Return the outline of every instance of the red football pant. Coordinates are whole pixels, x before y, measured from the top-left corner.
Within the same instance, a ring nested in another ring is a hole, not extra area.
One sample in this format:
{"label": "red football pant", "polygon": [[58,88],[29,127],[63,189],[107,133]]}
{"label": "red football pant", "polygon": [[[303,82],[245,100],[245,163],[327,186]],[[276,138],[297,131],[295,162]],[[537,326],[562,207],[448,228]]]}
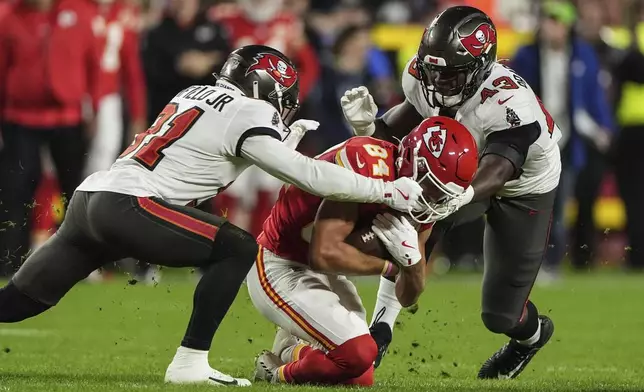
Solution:
{"label": "red football pant", "polygon": [[377,355],[377,345],[370,335],[362,335],[347,341],[328,353],[308,347],[303,348],[299,354],[299,359],[286,365],[279,369],[280,377],[284,382],[296,384],[303,384],[307,383],[333,385],[342,384],[347,385],[372,386],[374,381],[373,372],[373,363]]}

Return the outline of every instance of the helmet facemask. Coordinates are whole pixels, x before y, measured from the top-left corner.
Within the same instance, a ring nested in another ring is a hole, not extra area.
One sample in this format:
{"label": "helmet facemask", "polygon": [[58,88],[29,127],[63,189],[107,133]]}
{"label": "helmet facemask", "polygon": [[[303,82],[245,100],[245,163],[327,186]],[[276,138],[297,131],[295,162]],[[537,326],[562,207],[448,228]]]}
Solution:
{"label": "helmet facemask", "polygon": [[[291,125],[300,107],[299,99],[291,94],[285,94],[288,90],[284,90],[280,84],[276,82],[274,91],[268,94],[268,100],[278,111],[283,122],[287,127]],[[256,80],[253,84],[253,97],[257,99],[263,99],[259,91],[259,84]]]}
{"label": "helmet facemask", "polygon": [[484,79],[487,69],[492,67],[484,67],[484,61],[481,59],[474,60],[463,66],[443,66],[428,63],[422,60],[419,55],[418,64],[418,70],[423,88],[423,93],[428,104],[432,107],[439,107],[450,108],[460,106],[467,100],[473,96]]}
{"label": "helmet facemask", "polygon": [[455,183],[443,184],[431,170],[426,158],[419,154],[422,142],[419,139],[413,147],[405,147],[402,142],[399,148],[400,155],[395,162],[399,173],[405,164],[411,167],[411,173],[407,173],[410,178],[419,183],[423,189],[420,199],[421,203],[424,207],[422,211],[409,211],[411,218],[415,221],[421,224],[433,222],[441,219],[449,215],[453,212],[449,209],[439,207],[451,200],[458,197],[464,192],[464,189]]}

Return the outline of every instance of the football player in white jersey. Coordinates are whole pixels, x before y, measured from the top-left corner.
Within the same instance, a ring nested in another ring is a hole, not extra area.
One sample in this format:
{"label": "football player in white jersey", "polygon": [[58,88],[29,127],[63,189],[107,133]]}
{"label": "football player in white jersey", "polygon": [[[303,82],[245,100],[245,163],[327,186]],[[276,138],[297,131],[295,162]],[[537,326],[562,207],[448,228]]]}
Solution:
{"label": "football player in white jersey", "polygon": [[254,164],[280,179],[318,196],[344,201],[384,203],[398,210],[423,209],[418,199],[422,192],[422,187],[410,178],[402,178],[392,182],[370,179],[328,162],[312,160],[293,150],[307,129],[316,127],[316,123],[305,120],[289,125],[298,108],[298,74],[289,59],[274,49],[263,46],[248,46],[232,52],[223,68],[216,85],[193,86],[177,94],[159,115],[147,132],[139,134],[108,171],[100,171],[87,178],[77,189],[72,198],[64,221],[58,232],[30,256],[8,284],[0,290],[0,322],[17,322],[37,315],[52,307],[76,284],[102,265],[127,257],[170,267],[201,267],[204,273],[195,290],[193,311],[183,340],[166,372],[165,381],[175,383],[209,383],[217,385],[250,385],[248,380],[235,378],[212,369],[208,362],[208,351],[217,328],[233,301],[258,252],[257,243],[251,235],[219,217],[205,213],[192,206],[212,197],[235,180],[242,171]]}
{"label": "football player in white jersey", "polygon": [[[539,314],[529,295],[543,258],[549,232],[551,212],[561,170],[560,155],[557,143],[561,132],[538,98],[524,80],[510,69],[496,61],[497,37],[495,26],[487,15],[473,7],[460,6],[449,8],[435,18],[424,32],[417,54],[410,60],[401,78],[406,100],[376,120],[376,106],[365,87],[348,91],[341,101],[345,115],[357,134],[387,138],[401,138],[424,118],[439,114],[451,116],[465,125],[477,141],[481,152],[479,167],[473,182],[463,196],[444,205],[446,212],[458,211],[436,224],[429,242],[434,245],[452,226],[477,218],[483,214],[487,216],[484,240],[484,274],[482,292],[482,320],[488,331],[509,336],[510,341],[483,364],[478,374],[478,378],[513,378],[519,375],[538,350],[548,342],[554,331],[553,322],[547,317]],[[379,362],[391,339],[392,327],[400,309],[393,293],[394,284],[382,278],[371,331],[379,346]],[[444,143],[444,135],[436,133],[435,143]]]}

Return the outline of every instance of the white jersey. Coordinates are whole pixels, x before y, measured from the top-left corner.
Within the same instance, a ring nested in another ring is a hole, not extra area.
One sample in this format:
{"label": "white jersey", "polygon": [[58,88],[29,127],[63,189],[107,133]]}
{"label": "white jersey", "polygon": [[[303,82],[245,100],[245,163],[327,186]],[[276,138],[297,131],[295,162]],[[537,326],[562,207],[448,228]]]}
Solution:
{"label": "white jersey", "polygon": [[198,202],[211,198],[235,180],[252,163],[240,156],[242,143],[250,136],[269,135],[284,142],[290,132],[283,124],[277,110],[267,102],[246,97],[238,90],[226,84],[219,83],[215,86],[207,85],[190,87],[177,94],[165,108],[147,132],[136,136],[134,141],[107,171],[97,172],[86,179],[77,189],[83,191],[108,191],[142,197],[156,196],[174,204],[184,205],[194,201]]}
{"label": "white jersey", "polygon": [[[540,125],[541,133],[537,140],[529,147],[528,153],[522,168],[522,174],[518,179],[507,182],[498,195],[508,197],[513,197],[530,194],[543,194],[553,190],[558,186],[561,169],[561,160],[557,142],[561,137],[561,132],[532,90],[523,79],[508,67],[495,62],[489,76],[470,99],[464,102],[457,112],[455,119],[465,125],[476,140],[481,152],[488,136],[493,133],[536,122]],[[413,105],[422,117],[431,117],[439,114],[439,107],[433,108],[428,104],[416,68],[415,56],[407,65],[402,77],[402,84],[406,100]]]}

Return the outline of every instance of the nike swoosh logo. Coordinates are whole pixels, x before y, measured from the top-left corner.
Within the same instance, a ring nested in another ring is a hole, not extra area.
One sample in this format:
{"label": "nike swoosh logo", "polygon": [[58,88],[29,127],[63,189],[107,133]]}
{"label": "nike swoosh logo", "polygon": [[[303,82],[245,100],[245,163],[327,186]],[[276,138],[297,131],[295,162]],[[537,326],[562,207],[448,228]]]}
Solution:
{"label": "nike swoosh logo", "polygon": [[405,200],[409,200],[409,196],[402,192],[400,189],[396,188],[396,192],[397,190]]}
{"label": "nike swoosh logo", "polygon": [[416,248],[408,244],[407,241],[403,241],[402,244],[402,246],[413,249],[417,249]]}
{"label": "nike swoosh logo", "polygon": [[514,95],[511,96],[504,100],[500,100],[499,98],[498,103],[499,105],[503,105],[504,104],[512,98],[513,98]]}
{"label": "nike swoosh logo", "polygon": [[220,379],[215,378],[211,376],[209,379],[215,382],[219,383],[223,385],[229,386],[238,385],[238,381],[235,379],[231,380],[233,381],[228,381]]}
{"label": "nike swoosh logo", "polygon": [[360,161],[359,154],[360,153],[356,153],[356,160],[358,168],[362,169],[365,165],[365,163]]}

